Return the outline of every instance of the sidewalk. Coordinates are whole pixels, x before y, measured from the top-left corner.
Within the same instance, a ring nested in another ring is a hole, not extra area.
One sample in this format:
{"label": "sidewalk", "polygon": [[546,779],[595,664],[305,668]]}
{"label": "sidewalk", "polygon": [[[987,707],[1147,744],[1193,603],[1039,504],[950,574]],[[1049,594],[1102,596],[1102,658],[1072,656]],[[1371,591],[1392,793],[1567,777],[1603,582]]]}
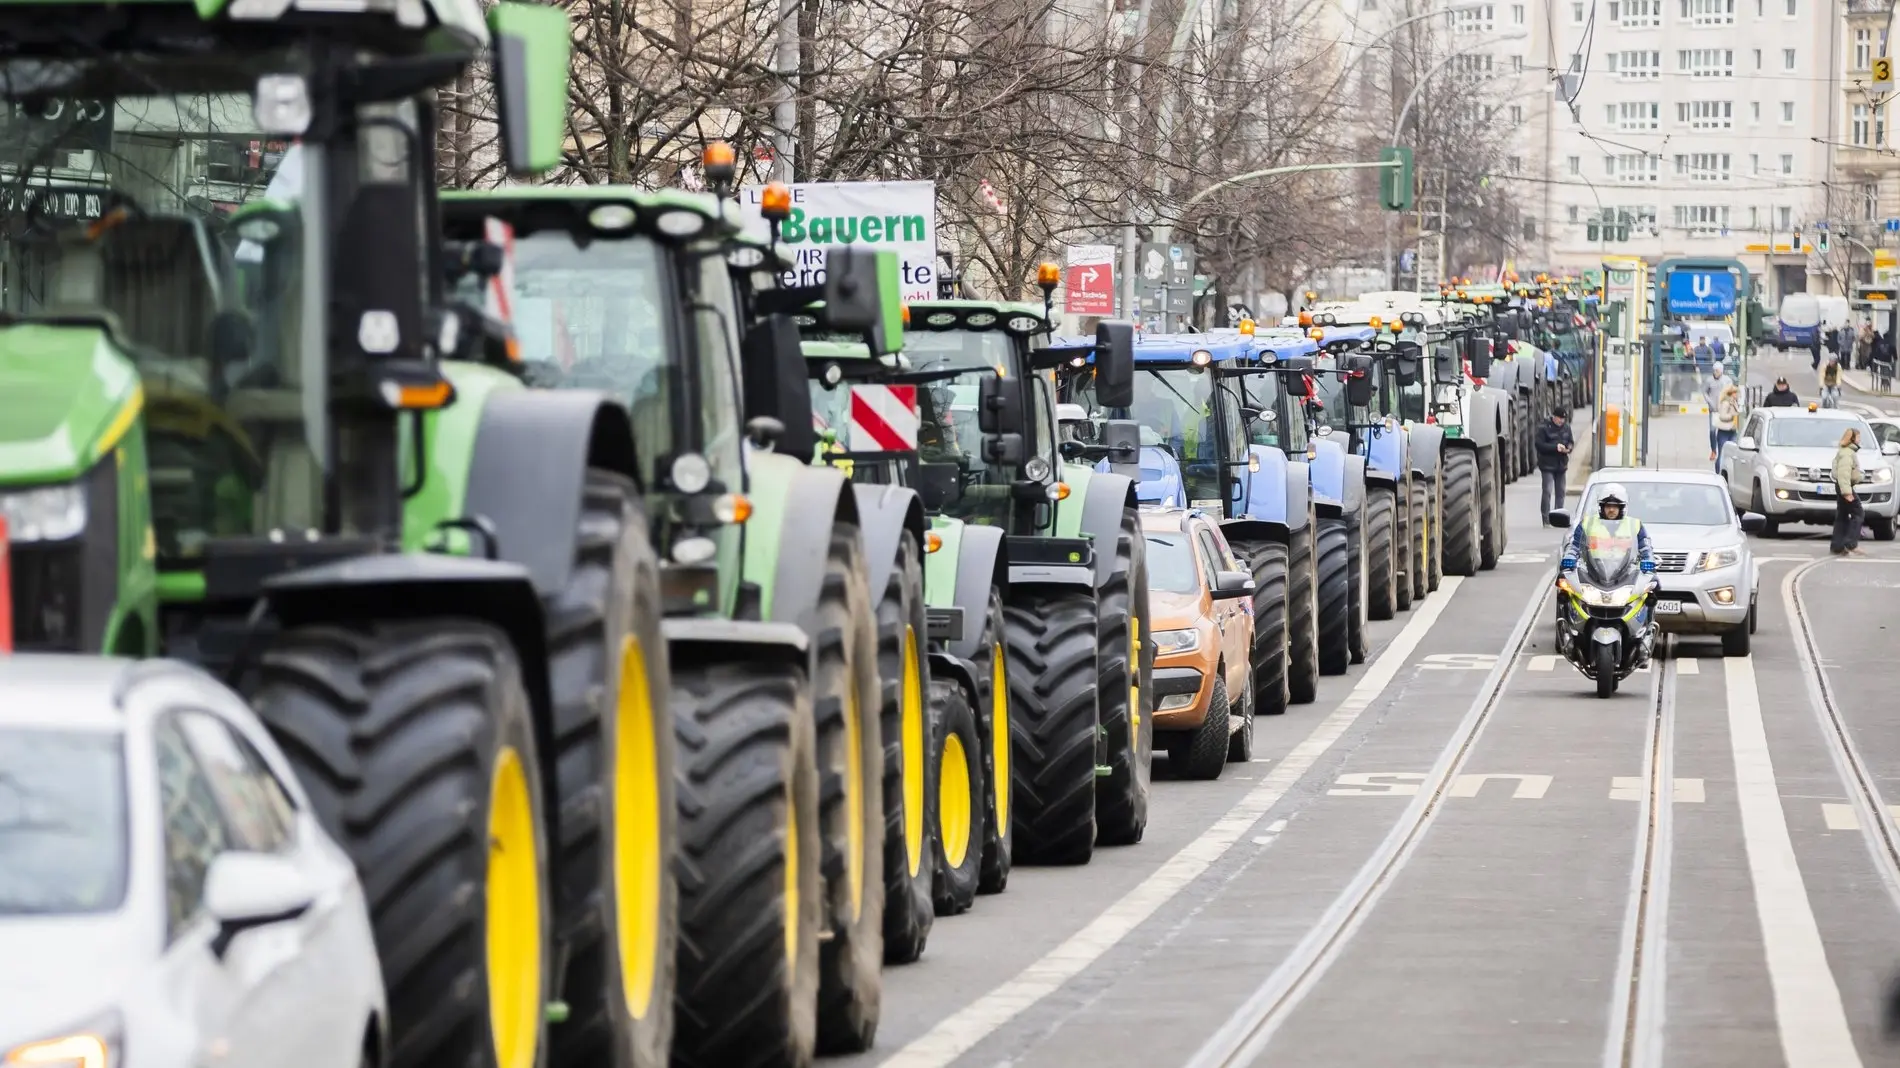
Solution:
{"label": "sidewalk", "polygon": [[[1713,471],[1714,465],[1709,459],[1708,417],[1704,412],[1674,413],[1654,416],[1648,421],[1649,439],[1647,462],[1641,466],[1654,469]],[[1574,486],[1578,491],[1588,476],[1587,453],[1582,476],[1573,472]]]}
{"label": "sidewalk", "polygon": [[1857,392],[1872,396],[1891,396],[1895,395],[1891,389],[1885,390],[1878,389],[1870,372],[1843,368],[1842,377],[1847,386]]}

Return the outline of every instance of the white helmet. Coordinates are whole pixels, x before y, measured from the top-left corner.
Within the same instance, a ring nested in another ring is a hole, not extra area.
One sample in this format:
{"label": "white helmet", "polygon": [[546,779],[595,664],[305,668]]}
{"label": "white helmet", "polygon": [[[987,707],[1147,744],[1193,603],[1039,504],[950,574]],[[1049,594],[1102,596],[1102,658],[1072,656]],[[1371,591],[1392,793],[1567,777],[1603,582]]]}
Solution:
{"label": "white helmet", "polygon": [[1627,508],[1628,497],[1626,488],[1621,483],[1608,483],[1602,489],[1597,498],[1597,504],[1600,514],[1603,507],[1608,504],[1614,504],[1623,508]]}

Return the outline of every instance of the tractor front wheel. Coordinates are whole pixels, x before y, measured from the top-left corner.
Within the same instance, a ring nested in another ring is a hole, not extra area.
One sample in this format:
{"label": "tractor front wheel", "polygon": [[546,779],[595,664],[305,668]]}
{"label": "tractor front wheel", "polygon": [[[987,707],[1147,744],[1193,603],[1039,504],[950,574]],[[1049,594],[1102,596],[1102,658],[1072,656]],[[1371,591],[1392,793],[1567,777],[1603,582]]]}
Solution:
{"label": "tractor front wheel", "polygon": [[938,822],[933,849],[936,869],[935,904],[937,914],[947,916],[965,913],[973,904],[978,891],[983,835],[983,752],[975,714],[968,695],[960,684],[948,680],[933,683],[932,707],[935,712],[933,757],[938,794],[935,807]]}
{"label": "tractor front wheel", "polygon": [[1317,520],[1312,520],[1304,530],[1293,533],[1289,556],[1287,625],[1289,644],[1288,683],[1292,704],[1307,704],[1316,700],[1320,670],[1317,535]]}
{"label": "tractor front wheel", "polygon": [[1286,712],[1290,702],[1288,683],[1288,554],[1286,545],[1277,542],[1261,541],[1236,543],[1234,549],[1247,561],[1256,585],[1253,601],[1254,628],[1251,652],[1252,681],[1256,712],[1265,715],[1279,715]]}
{"label": "tractor front wheel", "polygon": [[1364,560],[1367,616],[1372,620],[1392,620],[1399,610],[1397,595],[1399,578],[1395,548],[1400,542],[1393,495],[1379,487],[1369,487],[1362,517],[1362,535],[1365,547]]}
{"label": "tractor front wheel", "polygon": [[1030,864],[1085,864],[1091,859],[1096,835],[1096,745],[1099,723],[1097,712],[1097,603],[1093,591],[1072,587],[1045,587],[1013,591],[1006,605],[1005,645],[1009,664],[1012,792],[1010,803],[1015,860]]}
{"label": "tractor front wheel", "polygon": [[988,596],[984,628],[980,634],[975,659],[980,737],[983,747],[984,814],[979,893],[993,894],[1005,891],[1012,866],[1012,753],[1008,656],[1004,643],[1005,617],[1001,594],[992,586]]}
{"label": "tractor front wheel", "polygon": [[913,537],[900,537],[898,553],[877,608],[879,682],[882,688],[880,723],[883,744],[884,848],[884,954],[886,963],[910,963],[922,957],[934,920],[932,851],[934,785],[930,746],[929,680],[923,648],[927,635],[920,550]]}
{"label": "tractor front wheel", "polygon": [[1149,592],[1145,556],[1147,547],[1135,511],[1125,509],[1117,542],[1114,570],[1098,596],[1098,708],[1106,743],[1107,776],[1096,790],[1098,837],[1102,845],[1127,845],[1141,841],[1148,819],[1153,740],[1152,685],[1153,646],[1148,626]]}
{"label": "tractor front wheel", "polygon": [[1481,487],[1477,452],[1460,448],[1447,450],[1444,456],[1445,489],[1443,550],[1445,570],[1454,575],[1474,576],[1481,567]]}
{"label": "tractor front wheel", "polygon": [[1352,617],[1355,607],[1352,602],[1352,578],[1350,564],[1350,529],[1344,517],[1325,517],[1318,520],[1317,600],[1318,612],[1318,662],[1320,673],[1327,675],[1342,675],[1348,671],[1351,660]]}

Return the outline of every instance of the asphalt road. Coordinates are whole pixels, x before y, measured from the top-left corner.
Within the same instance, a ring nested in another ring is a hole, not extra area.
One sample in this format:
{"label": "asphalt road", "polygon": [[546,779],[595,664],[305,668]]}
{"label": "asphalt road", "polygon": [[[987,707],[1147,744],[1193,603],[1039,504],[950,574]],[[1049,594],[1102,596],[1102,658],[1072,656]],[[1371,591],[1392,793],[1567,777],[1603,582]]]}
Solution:
{"label": "asphalt road", "polygon": [[1867,543],[1866,561],[1830,561],[1820,527],[1756,544],[1765,565],[1753,657],[1724,660],[1718,643],[1686,640],[1607,702],[1553,652],[1547,592],[1559,536],[1536,526],[1535,482],[1525,478],[1508,490],[1509,549],[1496,570],[1456,580],[1390,623],[1373,623],[1374,654],[1345,677],[1325,679],[1318,702],[1257,723],[1257,757],[1212,783],[1170,782],[1159,756],[1151,821],[1142,844],[1103,850],[1083,869],[1017,869],[1007,892],[937,925],[922,963],[888,971],[878,1049],[836,1065],[1202,1068],[1217,1066],[1809,1066],[1900,1065],[1900,1048],[1881,1037],[1882,998],[1900,966],[1900,832],[1876,814],[1900,807],[1900,735],[1892,663],[1900,630],[1900,544]]}

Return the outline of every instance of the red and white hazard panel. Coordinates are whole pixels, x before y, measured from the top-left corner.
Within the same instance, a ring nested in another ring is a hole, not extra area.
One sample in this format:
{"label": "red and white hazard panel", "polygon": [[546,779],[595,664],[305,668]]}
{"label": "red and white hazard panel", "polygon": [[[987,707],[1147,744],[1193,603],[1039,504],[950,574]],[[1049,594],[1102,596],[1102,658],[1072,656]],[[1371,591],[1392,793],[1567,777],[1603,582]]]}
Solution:
{"label": "red and white hazard panel", "polygon": [[920,422],[917,389],[915,385],[859,385],[852,388],[847,442],[851,452],[912,451],[917,448]]}
{"label": "red and white hazard panel", "polygon": [[496,276],[488,280],[485,296],[484,314],[490,318],[503,323],[512,324],[514,281],[514,232],[511,224],[491,216],[484,219],[484,241],[503,250],[502,270]]}

